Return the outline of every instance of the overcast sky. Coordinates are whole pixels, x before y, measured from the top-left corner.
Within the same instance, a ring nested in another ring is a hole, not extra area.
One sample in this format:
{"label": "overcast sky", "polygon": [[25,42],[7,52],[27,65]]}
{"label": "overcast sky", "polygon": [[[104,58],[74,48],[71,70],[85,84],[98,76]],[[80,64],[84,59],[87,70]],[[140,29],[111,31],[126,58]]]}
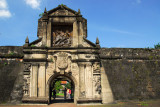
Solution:
{"label": "overcast sky", "polygon": [[83,17],[87,19],[88,23],[88,39],[95,43],[97,36],[100,41],[101,47],[106,47],[110,48],[110,47],[133,48],[139,48],[152,47],[156,44],[160,42],[160,0],[0,0],[0,46],[12,45],[19,46],[23,45],[26,37],[28,36],[30,42],[31,42],[37,39],[37,28],[38,24],[39,14],[43,12],[45,7],[49,10],[55,8],[60,4],[64,4],[68,6],[68,7],[77,11],[80,9]]}

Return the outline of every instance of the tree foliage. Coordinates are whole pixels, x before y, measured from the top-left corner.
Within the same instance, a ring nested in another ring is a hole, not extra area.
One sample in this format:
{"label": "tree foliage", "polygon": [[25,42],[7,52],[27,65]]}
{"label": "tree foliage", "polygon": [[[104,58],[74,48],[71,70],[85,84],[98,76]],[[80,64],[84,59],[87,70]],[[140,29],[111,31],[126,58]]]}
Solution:
{"label": "tree foliage", "polygon": [[55,88],[57,93],[59,93],[60,90],[63,89],[62,84],[61,86],[61,81],[56,81],[55,86],[54,84],[54,88]]}
{"label": "tree foliage", "polygon": [[155,49],[160,49],[160,43],[159,43],[155,45],[154,46]]}
{"label": "tree foliage", "polygon": [[69,81],[65,86],[65,88],[70,89],[71,89],[71,83]]}

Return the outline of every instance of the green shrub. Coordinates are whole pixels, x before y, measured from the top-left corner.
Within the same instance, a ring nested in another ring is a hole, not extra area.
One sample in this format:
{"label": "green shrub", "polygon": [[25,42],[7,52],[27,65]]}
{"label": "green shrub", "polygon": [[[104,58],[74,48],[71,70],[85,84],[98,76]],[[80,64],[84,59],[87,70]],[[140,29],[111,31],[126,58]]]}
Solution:
{"label": "green shrub", "polygon": [[160,43],[159,43],[155,45],[154,46],[155,49],[160,49]]}

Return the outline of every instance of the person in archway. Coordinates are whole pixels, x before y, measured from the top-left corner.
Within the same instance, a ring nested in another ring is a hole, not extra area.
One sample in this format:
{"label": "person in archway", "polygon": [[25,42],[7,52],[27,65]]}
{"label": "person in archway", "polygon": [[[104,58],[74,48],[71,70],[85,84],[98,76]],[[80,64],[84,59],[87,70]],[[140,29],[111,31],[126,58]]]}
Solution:
{"label": "person in archway", "polygon": [[70,98],[69,91],[69,89],[67,89],[67,97]]}
{"label": "person in archway", "polygon": [[65,87],[64,92],[64,99],[66,99],[66,95],[67,89]]}
{"label": "person in archway", "polygon": [[72,98],[71,89],[69,89],[69,96],[71,100]]}
{"label": "person in archway", "polygon": [[53,97],[55,100],[56,96],[56,89],[53,89]]}

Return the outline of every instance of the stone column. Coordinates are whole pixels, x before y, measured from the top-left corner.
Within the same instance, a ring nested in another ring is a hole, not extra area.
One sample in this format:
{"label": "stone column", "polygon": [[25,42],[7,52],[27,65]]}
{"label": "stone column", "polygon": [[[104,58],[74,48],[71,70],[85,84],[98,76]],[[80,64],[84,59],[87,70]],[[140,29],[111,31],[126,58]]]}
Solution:
{"label": "stone column", "polygon": [[84,67],[85,69],[84,64],[79,64],[79,74],[80,72],[79,77],[79,83],[80,81],[79,85],[80,89],[79,94],[81,98],[84,98],[85,96],[85,71]]}
{"label": "stone column", "polygon": [[93,87],[92,83],[93,85],[93,80],[92,67],[91,68],[92,64],[91,63],[87,63],[86,65],[85,74],[85,87],[87,87],[86,90],[86,98],[92,98],[93,94]]}
{"label": "stone column", "polygon": [[32,89],[30,90],[31,92],[31,97],[37,97],[37,90],[38,86],[37,88],[38,83],[37,85],[38,77],[37,79],[38,75],[38,64],[32,64],[32,82],[31,80]]}
{"label": "stone column", "polygon": [[38,96],[40,97],[44,97],[47,95],[45,94],[46,88],[46,74],[45,63],[40,63],[38,75],[38,90],[39,88]]}
{"label": "stone column", "polygon": [[78,22],[76,20],[73,24],[73,47],[77,47],[78,45]]}

